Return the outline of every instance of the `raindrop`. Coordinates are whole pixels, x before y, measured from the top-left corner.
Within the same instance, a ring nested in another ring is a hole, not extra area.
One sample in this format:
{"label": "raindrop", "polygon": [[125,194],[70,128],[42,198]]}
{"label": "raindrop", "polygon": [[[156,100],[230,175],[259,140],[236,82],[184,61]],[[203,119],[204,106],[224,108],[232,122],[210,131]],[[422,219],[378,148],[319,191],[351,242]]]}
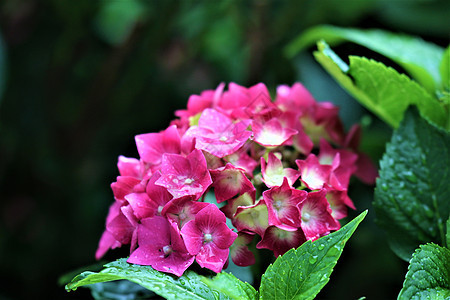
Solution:
{"label": "raindrop", "polygon": [[316,255],[309,258],[309,263],[312,264],[316,263],[317,261],[317,257],[319,256]]}
{"label": "raindrop", "polygon": [[321,250],[323,250],[325,246],[324,244],[320,244],[319,246],[318,244],[318,249]]}

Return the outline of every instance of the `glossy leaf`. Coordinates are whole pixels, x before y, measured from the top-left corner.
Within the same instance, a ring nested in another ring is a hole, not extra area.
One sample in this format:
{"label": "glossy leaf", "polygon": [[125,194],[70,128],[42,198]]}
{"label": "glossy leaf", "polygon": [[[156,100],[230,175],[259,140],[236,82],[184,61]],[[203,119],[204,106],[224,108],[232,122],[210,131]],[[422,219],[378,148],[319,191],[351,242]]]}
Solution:
{"label": "glossy leaf", "polygon": [[262,278],[260,291],[261,299],[313,299],[327,283],[335,265],[341,254],[346,243],[368,212],[366,210],[353,220],[339,230],[313,242],[307,241],[298,248],[290,250],[283,255],[278,257],[275,262],[268,267]]}
{"label": "glossy leaf", "polygon": [[418,105],[421,114],[427,119],[441,127],[448,128],[448,115],[445,110],[443,105],[418,84],[403,74],[398,73],[397,71],[378,62],[364,58],[354,56],[350,56],[350,64],[349,66],[338,57],[324,41],[318,42],[318,50],[314,54],[318,62],[337,80],[340,85],[362,104],[394,128],[398,127],[401,120],[406,109],[410,104],[414,104]]}
{"label": "glossy leaf", "polygon": [[106,282],[124,279],[136,283],[149,290],[167,299],[231,299],[231,298],[211,288],[202,281],[204,277],[192,271],[188,271],[182,276],[178,278],[155,270],[149,266],[142,266],[127,263],[125,258],[123,258],[105,265],[105,269],[99,272],[84,272],[77,276],[69,283],[66,286],[66,291],[75,290],[79,287],[100,282]]}
{"label": "glossy leaf", "polygon": [[346,28],[342,28],[331,26],[319,26],[311,29],[302,34],[287,47],[286,51],[289,56],[293,56],[303,49],[315,43],[320,39],[324,39],[331,45],[335,45],[347,41],[356,43],[388,57],[404,68],[410,75],[424,86],[429,92],[433,92],[441,83],[441,78],[439,70],[439,65],[442,59],[443,53],[443,49],[436,45],[426,42],[419,38],[406,35],[401,35],[377,29],[365,30]]}
{"label": "glossy leaf", "polygon": [[390,143],[388,143],[385,154],[380,162],[380,176],[377,181],[374,204],[379,225],[387,231],[391,247],[398,256],[405,260],[409,260],[414,250],[421,244],[431,242],[441,244],[445,242],[444,225],[449,216],[450,204],[450,192],[447,185],[450,180],[450,135],[434,127],[419,116],[416,109],[412,108],[407,111],[401,125],[394,133]]}
{"label": "glossy leaf", "polygon": [[424,299],[450,299],[450,250],[446,248],[433,244],[421,245],[414,253],[410,263],[402,289],[398,297],[399,300]]}

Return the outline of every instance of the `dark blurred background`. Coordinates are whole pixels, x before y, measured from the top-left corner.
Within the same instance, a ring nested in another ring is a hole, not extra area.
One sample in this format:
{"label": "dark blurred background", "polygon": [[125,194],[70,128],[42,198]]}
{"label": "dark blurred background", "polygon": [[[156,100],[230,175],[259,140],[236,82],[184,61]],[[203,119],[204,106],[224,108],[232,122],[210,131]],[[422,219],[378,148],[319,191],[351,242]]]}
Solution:
{"label": "dark blurred background", "polygon": [[[60,276],[75,269],[95,263],[94,255],[113,196],[109,186],[118,174],[116,164],[118,155],[137,157],[134,141],[134,135],[165,129],[174,117],[174,110],[185,107],[189,95],[214,88],[221,82],[234,82],[247,86],[263,81],[272,92],[278,84],[291,84],[296,81],[302,81],[318,100],[332,101],[341,106],[341,115],[347,128],[354,122],[363,122],[365,134],[362,147],[376,161],[380,158],[391,131],[346,94],[322,69],[312,58],[312,48],[293,59],[285,58],[283,48],[306,29],[321,24],[383,29],[417,35],[442,46],[447,46],[449,1],[322,0],[310,1],[162,1],[118,0],[112,1],[84,0],[2,0],[0,6],[0,299],[90,299],[88,288],[69,293],[57,282]],[[317,299],[357,299],[365,295],[369,299],[391,299],[396,297],[407,270],[407,264],[401,261],[389,250],[383,233],[375,226],[372,205],[373,189],[354,180],[351,195],[358,209],[350,217],[367,208],[371,212],[350,241],[327,286],[319,295]],[[393,63],[363,48],[348,43],[334,49],[342,57],[352,54],[370,56],[396,67]]]}

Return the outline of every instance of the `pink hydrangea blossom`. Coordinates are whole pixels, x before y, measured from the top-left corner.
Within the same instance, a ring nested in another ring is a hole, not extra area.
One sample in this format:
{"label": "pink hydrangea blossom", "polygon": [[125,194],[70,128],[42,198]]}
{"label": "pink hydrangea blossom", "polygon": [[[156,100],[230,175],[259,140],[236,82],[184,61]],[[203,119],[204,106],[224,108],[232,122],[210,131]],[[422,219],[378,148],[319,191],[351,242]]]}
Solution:
{"label": "pink hydrangea blossom", "polygon": [[155,184],[166,188],[173,196],[175,198],[192,195],[197,199],[201,196],[212,183],[211,177],[207,168],[206,160],[201,151],[196,149],[187,156],[186,157],[176,154],[164,154],[161,165],[161,176],[155,183]]}
{"label": "pink hydrangea blossom", "polygon": [[[362,131],[359,126],[353,126],[347,134],[338,115],[338,107],[329,102],[317,102],[301,83],[278,86],[274,102],[266,86],[260,83],[248,88],[231,82],[226,89],[223,83],[216,88],[189,97],[187,108],[175,111],[177,117],[168,128],[157,133],[138,134],[135,138],[139,158],[119,157],[117,165],[120,174],[111,186],[114,196],[96,254],[98,260],[109,250],[129,244],[131,254],[127,262],[151,266],[159,271],[181,276],[195,261],[202,267],[218,272],[227,267],[229,255],[236,266],[254,265],[256,249],[270,249],[277,257],[309,240],[314,240],[340,228],[339,220],[347,216],[347,208],[356,208],[348,195],[350,179],[353,174],[366,183],[373,183],[378,172],[368,156],[358,150]],[[227,226],[227,217],[233,226],[233,230]]]}
{"label": "pink hydrangea blossom", "polygon": [[235,167],[231,164],[228,163],[225,167],[220,168],[210,171],[213,182],[213,186],[217,202],[219,203],[255,189],[255,188],[248,178],[245,175],[243,170]]}
{"label": "pink hydrangea blossom", "polygon": [[326,198],[326,189],[322,189],[319,191],[308,193],[307,198],[298,205],[301,217],[301,227],[305,235],[308,240],[315,240],[327,234],[332,230],[336,230],[340,228],[339,222],[332,217],[329,203]]}
{"label": "pink hydrangea blossom", "polygon": [[184,272],[193,262],[195,258],[187,250],[181,237],[176,224],[171,223],[163,217],[159,216],[143,219],[138,227],[138,248],[132,253],[126,262],[143,265],[150,265],[156,270],[173,274],[181,277]]}
{"label": "pink hydrangea blossom", "polygon": [[214,109],[205,109],[201,115],[197,126],[193,126],[184,134],[196,139],[195,148],[206,151],[220,158],[231,154],[235,152],[244,145],[247,140],[251,137],[252,132],[247,129],[252,122],[249,120],[244,120],[234,123],[233,120],[224,114]]}
{"label": "pink hydrangea blossom", "polygon": [[308,192],[291,188],[286,177],[285,177],[282,185],[278,187],[276,186],[264,192],[263,193],[263,198],[267,206],[269,225],[274,225],[281,228],[290,230],[300,227],[301,222],[298,207],[299,204],[306,199]]}
{"label": "pink hydrangea blossom", "polygon": [[237,233],[233,232],[226,224],[226,217],[215,205],[210,204],[198,212],[193,220],[186,223],[181,230],[181,234],[184,240],[189,253],[196,256],[196,260],[200,266],[210,269],[215,272],[221,271],[228,258],[229,252],[229,248],[237,237]]}
{"label": "pink hydrangea blossom", "polygon": [[283,185],[282,184],[285,177],[291,187],[301,174],[298,171],[291,168],[284,168],[281,159],[271,152],[268,156],[268,161],[266,161],[262,156],[261,161],[261,171],[263,180],[267,187],[279,186]]}

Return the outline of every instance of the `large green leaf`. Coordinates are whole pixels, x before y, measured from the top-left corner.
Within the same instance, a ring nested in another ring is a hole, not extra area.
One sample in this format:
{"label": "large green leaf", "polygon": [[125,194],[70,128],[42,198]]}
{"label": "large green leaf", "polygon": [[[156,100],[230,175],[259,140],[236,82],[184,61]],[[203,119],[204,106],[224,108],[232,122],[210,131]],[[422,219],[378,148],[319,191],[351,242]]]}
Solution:
{"label": "large green leaf", "polygon": [[334,45],[347,41],[353,42],[368,48],[390,58],[404,68],[415,79],[419,82],[431,93],[441,85],[441,78],[439,70],[439,66],[443,55],[443,49],[436,45],[426,42],[419,38],[405,35],[401,35],[377,29],[365,30],[346,28],[342,28],[331,26],[319,26],[311,29],[302,34],[287,47],[286,51],[289,56],[294,56],[301,50],[315,43],[321,39],[326,40],[329,44]]}
{"label": "large green leaf", "polygon": [[450,134],[436,128],[420,117],[415,108],[411,108],[406,112],[405,117],[400,126],[394,133],[390,142],[387,146],[385,154],[380,162],[380,176],[377,180],[374,205],[376,210],[378,223],[386,230],[390,241],[391,247],[397,255],[408,261],[414,250],[421,244],[429,242],[444,244],[445,240],[445,221],[449,217],[450,203],[450,192],[448,186],[450,179]]}
{"label": "large green leaf", "polygon": [[398,297],[399,300],[424,299],[450,299],[450,250],[446,248],[433,244],[427,244],[425,245],[421,245],[419,249],[416,250],[412,257],[402,289]]}
{"label": "large green leaf", "polygon": [[219,293],[218,291],[210,287],[202,281],[205,277],[198,274],[192,271],[188,271],[182,276],[178,278],[174,276],[157,271],[149,266],[143,266],[126,263],[126,257],[105,265],[105,269],[99,272],[84,272],[77,276],[69,283],[66,286],[66,291],[75,290],[79,287],[100,282],[105,282],[124,279],[136,283],[149,290],[167,299],[184,299],[189,300],[194,299],[233,299],[224,294]]}
{"label": "large green leaf", "polygon": [[411,104],[416,104],[419,108],[422,115],[427,119],[443,128],[448,128],[448,116],[443,104],[433,97],[423,88],[405,75],[398,73],[397,71],[378,62],[364,58],[354,56],[350,56],[350,64],[349,66],[338,57],[324,41],[318,42],[318,51],[314,52],[315,59],[337,80],[337,82],[362,104],[390,125],[396,128],[399,124],[407,107]]}
{"label": "large green leaf", "polygon": [[314,242],[308,241],[300,246],[298,249],[291,249],[283,255],[277,258],[275,262],[268,267],[262,278],[260,293],[260,298],[264,300],[271,299],[313,299],[327,283],[335,265],[341,254],[346,243],[368,212],[366,210],[353,220],[339,230],[319,239]]}

